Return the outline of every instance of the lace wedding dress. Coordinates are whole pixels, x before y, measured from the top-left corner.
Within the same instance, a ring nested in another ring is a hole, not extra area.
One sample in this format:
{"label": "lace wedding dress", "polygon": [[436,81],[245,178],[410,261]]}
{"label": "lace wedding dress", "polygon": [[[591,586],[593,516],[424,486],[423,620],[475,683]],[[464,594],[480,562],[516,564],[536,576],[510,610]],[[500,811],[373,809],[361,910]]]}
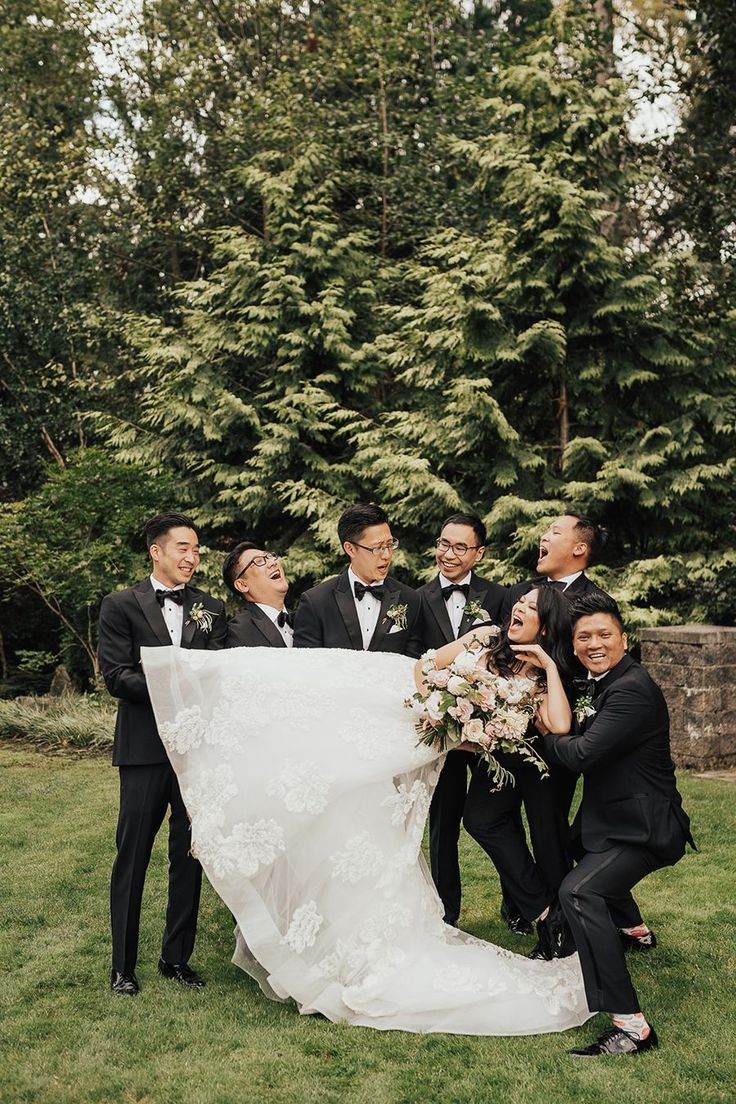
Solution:
{"label": "lace wedding dress", "polygon": [[258,981],[265,995],[278,1000],[293,998],[303,1013],[319,1012],[333,1022],[418,1032],[514,1035],[560,1031],[582,1024],[589,1016],[577,957],[547,963],[528,960],[443,924],[442,909],[420,850],[429,803],[442,761],[431,748],[417,747],[412,718],[402,701],[413,691],[413,661],[398,655],[336,650],[245,648],[216,652],[171,648],[142,649],[142,659],[161,736],[176,771],[192,822],[192,847],[213,886],[237,919],[235,962]]}

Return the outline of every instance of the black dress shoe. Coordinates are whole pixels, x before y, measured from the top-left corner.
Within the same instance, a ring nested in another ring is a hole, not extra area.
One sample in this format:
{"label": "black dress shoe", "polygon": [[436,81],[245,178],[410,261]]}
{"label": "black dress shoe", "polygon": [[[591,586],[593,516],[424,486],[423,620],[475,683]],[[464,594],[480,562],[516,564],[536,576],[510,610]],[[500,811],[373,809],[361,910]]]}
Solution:
{"label": "black dress shoe", "polygon": [[636,936],[625,932],[619,929],[619,935],[623,946],[626,951],[641,951],[645,952],[654,949],[657,945],[657,940],[655,934],[650,931],[643,935]]}
{"label": "black dress shoe", "polygon": [[516,935],[525,936],[532,934],[533,929],[532,924],[521,916],[515,909],[510,908],[506,901],[503,899],[500,910],[500,914],[510,931]]}
{"label": "black dress shoe", "polygon": [[205,985],[205,981],[193,970],[186,964],[171,964],[160,958],[158,965],[159,972],[166,978],[176,980],[182,984],[194,989],[202,989]]}
{"label": "black dress shoe", "polygon": [[575,953],[576,949],[572,933],[558,901],[554,901],[550,907],[546,919],[537,921],[537,934],[538,942],[528,956],[532,959],[541,959],[550,961],[556,958],[565,958]]}
{"label": "black dress shoe", "polygon": [[139,992],[139,985],[134,973],[126,974],[113,969],[111,973],[111,991],[117,994],[127,996],[136,996]]}
{"label": "black dress shoe", "polygon": [[569,1053],[576,1058],[586,1058],[607,1055],[611,1056],[628,1055],[635,1055],[658,1047],[658,1039],[654,1029],[650,1027],[650,1032],[646,1039],[640,1040],[622,1029],[614,1027],[605,1032],[593,1043],[585,1047],[572,1049]]}

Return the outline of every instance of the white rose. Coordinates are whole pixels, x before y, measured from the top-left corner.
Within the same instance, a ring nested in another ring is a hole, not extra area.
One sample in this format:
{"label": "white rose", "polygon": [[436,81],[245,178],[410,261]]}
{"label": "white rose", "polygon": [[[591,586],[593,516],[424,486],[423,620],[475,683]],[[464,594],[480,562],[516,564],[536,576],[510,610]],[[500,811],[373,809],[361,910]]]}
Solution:
{"label": "white rose", "polygon": [[469,688],[465,680],[457,675],[452,675],[448,681],[447,686],[447,690],[452,694],[456,696],[460,696],[469,689]]}

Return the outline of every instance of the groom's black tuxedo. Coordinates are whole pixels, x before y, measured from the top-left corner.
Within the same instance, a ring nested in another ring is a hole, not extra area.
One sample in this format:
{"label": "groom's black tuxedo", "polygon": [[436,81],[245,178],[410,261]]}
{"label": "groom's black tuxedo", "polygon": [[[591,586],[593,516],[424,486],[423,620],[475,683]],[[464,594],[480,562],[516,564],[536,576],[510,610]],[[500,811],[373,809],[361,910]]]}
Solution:
{"label": "groom's black tuxedo", "polygon": [[545,736],[548,752],[570,769],[584,774],[583,798],[577,820],[583,851],[580,863],[566,877],[560,889],[560,901],[573,932],[579,953],[589,1009],[623,1013],[638,1011],[640,1007],[626,965],[616,926],[633,926],[642,920],[631,894],[632,887],[651,871],[677,862],[684,854],[686,843],[693,845],[689,822],[678,791],[670,752],[668,709],[661,691],[641,665],[627,655],[594,687],[593,714],[569,736]]}
{"label": "groom's black tuxedo", "polygon": [[278,628],[268,616],[257,604],[249,602],[228,622],[226,647],[287,647],[285,642]]}
{"label": "groom's black tuxedo", "polygon": [[[461,883],[458,852],[458,839],[467,792],[468,768],[475,764],[478,757],[471,753],[456,751],[447,755],[430,807],[430,856],[432,876],[443,904],[446,922],[455,924],[459,916],[461,900]],[[422,602],[422,650],[437,649],[456,639],[439,576],[417,590]],[[465,606],[477,602],[493,621],[500,624],[500,616],[507,589],[472,572]],[[476,617],[471,613],[463,616],[459,626],[458,637],[470,630]]]}
{"label": "groom's black tuxedo", "polygon": [[[128,975],[134,973],[137,956],[140,914],[145,875],[155,837],[170,805],[168,906],[161,958],[170,963],[187,963],[194,944],[201,879],[201,865],[190,856],[190,826],[177,781],[160,739],[140,662],[140,647],[171,646],[171,637],[149,578],[134,586],[106,596],[100,609],[98,658],[108,691],[119,700],[112,761],[120,770],[120,808],[116,838],[117,853],[111,879],[111,909],[114,970]],[[224,603],[189,585],[184,593],[181,647],[193,649],[218,649],[224,646],[226,634]],[[213,616],[210,631],[205,631],[204,623],[191,616],[193,606],[200,605]]]}
{"label": "groom's black tuxedo", "polygon": [[[294,628],[294,646],[363,650],[362,634],[347,569],[339,575],[325,581],[305,592],[297,609]],[[417,592],[388,575],[384,583],[384,592],[377,624],[367,650],[402,654],[418,658],[421,652],[421,600]],[[406,605],[405,627],[398,626],[388,615],[388,610],[398,605]]]}

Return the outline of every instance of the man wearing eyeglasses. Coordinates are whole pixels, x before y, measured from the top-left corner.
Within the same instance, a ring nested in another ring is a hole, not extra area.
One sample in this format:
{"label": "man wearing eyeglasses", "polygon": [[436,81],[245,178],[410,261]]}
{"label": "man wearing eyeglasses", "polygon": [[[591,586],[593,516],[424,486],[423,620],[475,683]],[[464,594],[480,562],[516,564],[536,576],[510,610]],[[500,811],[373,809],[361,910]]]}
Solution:
{"label": "man wearing eyeglasses", "polygon": [[[473,514],[457,513],[446,519],[436,542],[435,558],[439,574],[418,590],[422,600],[422,650],[439,648],[469,631],[474,623],[500,622],[501,611],[506,595],[505,587],[476,575],[473,569],[483,559],[487,533],[480,518]],[[432,876],[444,906],[446,922],[455,926],[459,916],[461,900],[461,884],[458,853],[458,840],[467,791],[468,768],[477,763],[477,755],[454,750],[446,759],[430,808],[430,855]]]}
{"label": "man wearing eyeglasses", "polygon": [[381,507],[371,504],[357,504],[348,508],[338,520],[338,536],[349,561],[348,567],[338,576],[325,581],[307,591],[302,597],[295,618],[294,647],[324,647],[399,653],[417,658],[421,653],[420,599],[417,592],[387,574],[398,540],[393,538],[387,515]]}
{"label": "man wearing eyeglasses", "polygon": [[251,542],[245,541],[236,545],[227,556],[223,564],[223,578],[230,591],[238,597],[245,599],[245,606],[228,623],[227,647],[291,647],[293,643],[293,619],[285,604],[288,585],[279,557]]}

